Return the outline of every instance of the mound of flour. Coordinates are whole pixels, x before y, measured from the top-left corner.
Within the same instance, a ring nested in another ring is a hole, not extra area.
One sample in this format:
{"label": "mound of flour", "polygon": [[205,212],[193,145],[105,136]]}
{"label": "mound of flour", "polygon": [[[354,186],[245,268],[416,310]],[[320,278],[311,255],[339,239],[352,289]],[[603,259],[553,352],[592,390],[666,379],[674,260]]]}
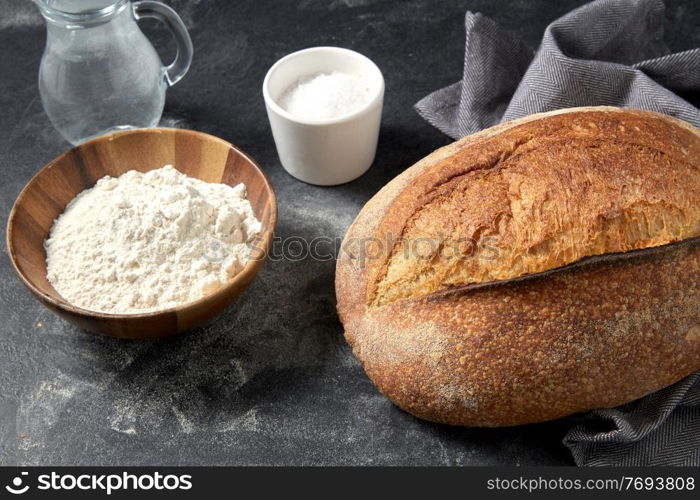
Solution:
{"label": "mound of flour", "polygon": [[45,243],[48,280],[62,297],[74,305],[94,311],[119,314],[140,313],[163,309],[193,301],[218,289],[244,266],[249,258],[252,245],[261,228],[246,197],[245,185],[241,184],[234,187],[216,183],[208,183],[189,177],[168,165],[144,174],[132,170],[117,178],[103,177],[94,187],[79,194],[55,222]]}

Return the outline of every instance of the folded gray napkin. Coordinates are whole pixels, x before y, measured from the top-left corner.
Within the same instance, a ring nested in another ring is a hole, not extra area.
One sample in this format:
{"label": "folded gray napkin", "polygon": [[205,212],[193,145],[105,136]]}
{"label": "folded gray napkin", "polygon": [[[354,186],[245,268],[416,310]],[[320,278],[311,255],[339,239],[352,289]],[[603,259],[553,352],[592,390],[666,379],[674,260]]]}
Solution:
{"label": "folded gray napkin", "polygon": [[[502,122],[538,112],[585,105],[608,105],[641,108],[669,114],[700,126],[700,111],[675,93],[700,91],[700,48],[671,54],[663,41],[664,3],[660,0],[597,0],[573,11],[550,24],[546,30],[539,48],[534,56],[518,38],[500,28],[491,20],[479,14],[467,12],[464,72],[461,81],[427,96],[416,104],[417,112],[442,132],[456,139]],[[563,439],[578,465],[700,465],[700,371],[670,387],[618,408],[596,410],[571,418],[572,426]]]}
{"label": "folded gray napkin", "polygon": [[700,111],[675,93],[700,90],[700,48],[671,54],[663,41],[664,3],[660,0],[598,0],[580,7],[550,24],[534,57],[522,41],[481,14],[467,12],[464,70],[462,81],[432,93],[416,104],[417,112],[434,126],[449,136],[456,139],[502,122],[534,113],[563,108],[592,105],[607,105],[641,108],[668,114],[700,126]]}
{"label": "folded gray napkin", "polygon": [[700,371],[673,385],[618,408],[595,410],[570,419],[575,423],[564,438],[564,444],[570,449],[577,464],[595,466],[608,465],[631,466],[700,466]]}

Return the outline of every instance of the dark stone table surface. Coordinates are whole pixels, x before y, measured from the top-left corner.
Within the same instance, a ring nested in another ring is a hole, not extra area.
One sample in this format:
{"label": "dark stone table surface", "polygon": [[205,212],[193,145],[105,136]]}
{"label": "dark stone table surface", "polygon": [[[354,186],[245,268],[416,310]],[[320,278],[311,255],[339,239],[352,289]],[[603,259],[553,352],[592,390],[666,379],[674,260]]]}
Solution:
{"label": "dark stone table surface", "polygon": [[[0,465],[340,464],[467,465],[496,464],[547,465],[573,463],[561,441],[568,421],[501,429],[459,428],[422,422],[396,408],[373,387],[346,344],[335,312],[334,261],[268,261],[252,286],[213,323],[162,341],[125,341],[85,334],[42,307],[16,278],[3,244],[0,266]],[[184,17],[195,46],[194,62],[188,75],[168,93],[162,124],[210,132],[248,151],[263,167],[273,184],[279,199],[279,237],[341,237],[365,202],[384,184],[420,158],[450,141],[419,118],[412,106],[421,96],[461,78],[464,36],[463,17],[466,10],[480,11],[525,37],[534,49],[546,24],[582,2],[578,0],[454,0],[310,0],[288,1],[256,0],[174,0],[169,3]],[[376,61],[386,79],[385,106],[377,160],[368,173],[348,185],[330,188],[313,187],[295,180],[282,170],[271,137],[260,88],[266,71],[278,58],[295,50],[315,45],[335,45],[356,49]],[[0,0],[0,222],[3,228],[18,192],[39,168],[68,147],[49,124],[38,95],[37,72],[45,40],[44,23],[30,0]],[[674,51],[700,45],[699,2],[692,0],[667,1],[668,44]],[[172,56],[169,37],[153,22],[143,26],[166,59]]]}

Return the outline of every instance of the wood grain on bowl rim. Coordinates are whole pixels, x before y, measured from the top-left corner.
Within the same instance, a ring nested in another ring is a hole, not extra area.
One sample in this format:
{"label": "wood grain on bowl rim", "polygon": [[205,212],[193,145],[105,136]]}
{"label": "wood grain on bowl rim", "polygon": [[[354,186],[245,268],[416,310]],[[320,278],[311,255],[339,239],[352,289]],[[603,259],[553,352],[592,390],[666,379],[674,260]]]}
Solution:
{"label": "wood grain on bowl rim", "polygon": [[[94,139],[64,152],[37,172],[18,195],[9,215],[6,236],[8,254],[20,279],[45,306],[82,328],[96,333],[126,338],[148,338],[165,336],[184,331],[208,320],[220,312],[247,287],[262,266],[271,245],[277,217],[277,201],[270,181],[256,162],[233,144],[205,133],[190,130],[169,128],[149,128],[117,132]],[[244,183],[253,210],[263,229],[254,249],[255,255],[244,268],[218,291],[190,303],[156,312],[135,314],[111,314],[95,312],[74,306],[61,297],[47,280],[44,242],[55,219],[78,193],[93,186],[98,179],[107,175],[117,176],[129,170],[150,171],[166,164],[171,164],[184,173],[208,182],[220,182],[230,185]]]}

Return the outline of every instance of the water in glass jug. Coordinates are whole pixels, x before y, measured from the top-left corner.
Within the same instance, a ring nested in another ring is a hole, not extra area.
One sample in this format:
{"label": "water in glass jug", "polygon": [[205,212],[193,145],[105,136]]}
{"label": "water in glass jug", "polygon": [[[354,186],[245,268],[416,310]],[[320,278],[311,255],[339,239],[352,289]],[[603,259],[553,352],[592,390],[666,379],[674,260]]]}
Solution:
{"label": "water in glass jug", "polygon": [[[110,131],[132,128],[155,126],[160,119],[164,104],[166,89],[181,79],[189,68],[192,56],[192,43],[182,20],[171,8],[159,2],[147,0],[132,3],[128,0],[34,0],[46,20],[47,40],[39,71],[39,89],[44,108],[54,126],[65,139],[74,145]],[[163,21],[173,33],[178,49],[176,59],[168,66],[164,66],[152,45],[138,27],[136,20],[147,17]]]}

